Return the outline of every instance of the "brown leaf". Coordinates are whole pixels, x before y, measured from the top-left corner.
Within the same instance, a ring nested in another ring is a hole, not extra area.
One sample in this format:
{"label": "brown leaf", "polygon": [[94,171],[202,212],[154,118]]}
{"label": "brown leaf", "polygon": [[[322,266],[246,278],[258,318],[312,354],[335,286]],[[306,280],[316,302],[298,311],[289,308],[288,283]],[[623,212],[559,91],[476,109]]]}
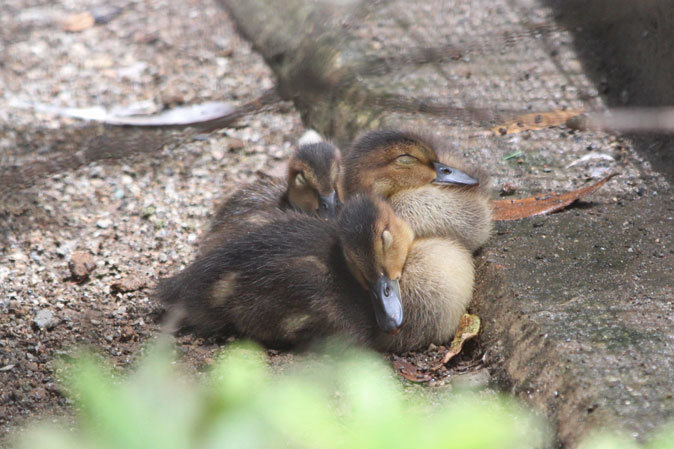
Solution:
{"label": "brown leaf", "polygon": [[493,211],[492,216],[493,220],[500,221],[516,220],[539,215],[543,215],[562,210],[577,200],[586,196],[597,190],[609,180],[618,174],[614,173],[593,184],[567,193],[559,194],[555,193],[518,199],[496,200],[492,200],[491,204]]}
{"label": "brown leaf", "polygon": [[492,128],[491,131],[497,135],[503,135],[516,133],[528,130],[536,130],[554,126],[559,126],[566,123],[570,118],[575,117],[583,113],[583,110],[570,109],[566,110],[560,110],[538,113],[531,113],[522,115],[514,119]]}
{"label": "brown leaf", "polygon": [[95,23],[95,19],[93,15],[88,12],[84,12],[86,13],[72,14],[65,18],[60,27],[65,31],[74,32],[79,32],[87,29],[92,27]]}
{"label": "brown leaf", "polygon": [[419,372],[417,368],[412,364],[401,358],[394,356],[393,366],[396,371],[403,377],[408,380],[414,382],[428,382],[433,378],[428,374]]}
{"label": "brown leaf", "polygon": [[441,368],[455,356],[460,353],[465,342],[478,335],[481,324],[480,318],[476,315],[468,314],[464,314],[461,319],[453,340],[447,352],[443,358],[441,363],[433,367],[432,370],[437,370]]}

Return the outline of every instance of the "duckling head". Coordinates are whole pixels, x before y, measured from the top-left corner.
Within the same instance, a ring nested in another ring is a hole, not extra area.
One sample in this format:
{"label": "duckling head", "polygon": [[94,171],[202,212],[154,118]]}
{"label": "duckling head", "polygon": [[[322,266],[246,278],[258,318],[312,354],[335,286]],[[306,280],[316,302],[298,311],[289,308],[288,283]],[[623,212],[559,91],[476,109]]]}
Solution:
{"label": "duckling head", "polygon": [[339,200],[337,189],[341,166],[341,153],[337,148],[326,142],[317,142],[300,146],[290,159],[288,167],[288,184],[287,199],[294,208],[308,212],[315,212],[322,217],[332,217],[336,216]]}
{"label": "duckling head", "polygon": [[357,195],[346,203],[338,219],[342,249],[348,268],[361,285],[369,291],[378,326],[384,331],[396,334],[402,325],[404,316],[399,283],[406,260],[414,239],[414,233],[407,223],[395,215],[390,206],[382,199],[367,195]]}
{"label": "duckling head", "polygon": [[387,198],[399,191],[429,184],[443,185],[474,186],[480,183],[477,179],[458,169],[440,162],[438,154],[429,142],[416,134],[393,130],[368,132],[354,143],[344,163],[345,172],[343,189],[346,197],[360,191],[374,192]]}

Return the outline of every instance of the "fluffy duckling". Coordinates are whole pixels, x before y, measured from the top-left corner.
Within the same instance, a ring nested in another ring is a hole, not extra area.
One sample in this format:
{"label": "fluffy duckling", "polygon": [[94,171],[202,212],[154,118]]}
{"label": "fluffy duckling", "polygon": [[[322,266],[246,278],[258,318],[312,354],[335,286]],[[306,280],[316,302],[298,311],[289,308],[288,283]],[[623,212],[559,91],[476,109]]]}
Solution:
{"label": "fluffy duckling", "polygon": [[373,345],[378,350],[398,353],[427,348],[430,343],[438,344],[446,344],[452,340],[460,320],[472,298],[474,282],[474,270],[471,252],[453,240],[445,238],[423,238],[415,240],[409,252],[400,282],[402,305],[404,316],[403,325],[396,336],[379,333]]}
{"label": "fluffy duckling", "polygon": [[397,217],[384,202],[360,197],[348,203],[336,222],[292,212],[276,213],[274,221],[239,236],[198,257],[192,264],[176,275],[160,282],[157,293],[161,301],[182,313],[186,325],[201,334],[237,334],[273,347],[282,347],[302,345],[318,339],[338,334],[364,344],[372,344],[380,330],[396,332],[403,320],[399,281],[414,236],[408,225]]}
{"label": "fluffy duckling", "polygon": [[446,150],[437,150],[430,140],[413,133],[390,130],[369,132],[355,142],[344,161],[344,178],[343,189],[345,197],[361,192],[374,192],[387,198],[397,214],[409,223],[418,237],[447,237],[457,240],[473,252],[489,239],[492,226],[488,187],[488,176],[483,172],[464,168],[458,159]]}
{"label": "fluffy duckling", "polygon": [[451,339],[472,295],[473,281],[472,257],[467,250],[448,239],[415,239],[408,223],[396,216],[386,201],[368,196],[357,196],[346,204],[336,223],[294,213],[278,214],[277,220],[237,238],[200,257],[182,272],[159,283],[158,296],[168,307],[182,310],[185,323],[200,333],[211,334],[235,333],[275,347],[304,345],[315,340],[337,334],[376,349],[402,352],[425,347],[431,343],[445,343]]}
{"label": "fluffy duckling", "polygon": [[236,192],[219,207],[212,221],[211,226],[201,243],[202,249],[207,249],[216,245],[227,235],[242,230],[246,230],[266,223],[271,219],[269,212],[292,209],[328,218],[335,217],[339,203],[337,187],[341,169],[341,153],[336,147],[326,142],[317,142],[301,145],[289,159],[286,182],[272,178],[262,178]]}

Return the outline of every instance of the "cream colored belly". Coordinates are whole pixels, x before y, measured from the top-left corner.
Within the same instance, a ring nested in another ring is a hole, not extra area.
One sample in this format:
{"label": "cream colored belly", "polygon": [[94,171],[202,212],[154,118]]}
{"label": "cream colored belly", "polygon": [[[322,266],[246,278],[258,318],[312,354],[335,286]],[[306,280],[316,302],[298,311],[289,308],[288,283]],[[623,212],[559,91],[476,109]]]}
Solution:
{"label": "cream colored belly", "polygon": [[450,342],[457,328],[460,318],[464,314],[473,294],[474,272],[472,257],[469,251],[451,239],[429,238],[415,241],[407,260],[400,283],[404,314],[404,323],[397,336],[381,335],[377,347],[382,350],[400,352],[424,348],[431,343],[442,344]]}

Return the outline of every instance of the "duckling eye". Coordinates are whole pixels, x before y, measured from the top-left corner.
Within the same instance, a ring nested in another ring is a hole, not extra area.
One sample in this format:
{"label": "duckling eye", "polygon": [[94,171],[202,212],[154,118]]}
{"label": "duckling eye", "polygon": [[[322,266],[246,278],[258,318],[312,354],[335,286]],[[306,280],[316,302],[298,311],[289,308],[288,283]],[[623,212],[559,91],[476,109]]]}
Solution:
{"label": "duckling eye", "polygon": [[382,234],[382,238],[383,246],[385,250],[391,247],[393,240],[393,238],[389,230],[384,230]]}
{"label": "duckling eye", "polygon": [[301,172],[297,174],[294,181],[297,186],[302,186],[306,184],[306,179],[303,173]]}
{"label": "duckling eye", "polygon": [[390,287],[388,286],[386,286],[384,290],[384,294],[387,298],[390,294]]}
{"label": "duckling eye", "polygon": [[404,154],[397,157],[396,160],[397,163],[403,165],[409,165],[414,163],[418,161],[416,158],[408,154]]}

